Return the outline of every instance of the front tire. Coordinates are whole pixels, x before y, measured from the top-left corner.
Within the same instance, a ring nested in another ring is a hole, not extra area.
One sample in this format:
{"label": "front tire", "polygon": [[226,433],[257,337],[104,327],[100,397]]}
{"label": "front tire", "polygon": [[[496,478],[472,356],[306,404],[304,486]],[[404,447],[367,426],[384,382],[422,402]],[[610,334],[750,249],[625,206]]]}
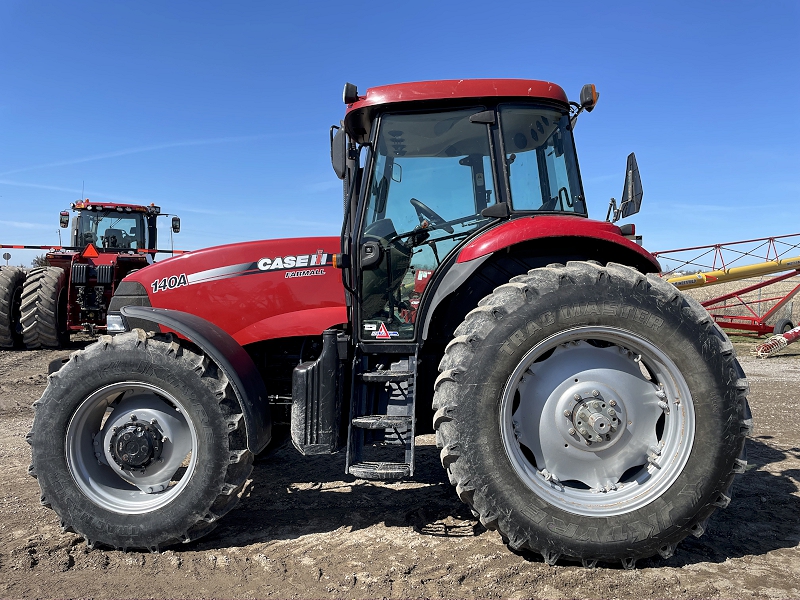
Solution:
{"label": "front tire", "polygon": [[212,530],[215,521],[233,508],[252,468],[253,454],[247,450],[243,416],[230,384],[218,367],[193,346],[170,335],[150,334],[136,330],[112,337],[103,335],[98,342],[73,355],[65,366],[52,375],[42,398],[35,403],[35,419],[28,439],[32,446],[32,462],[29,472],[39,480],[42,503],[57,512],[64,528],[81,534],[90,546],[100,543],[119,549],[155,549],[196,539]]}
{"label": "front tire", "polygon": [[592,565],[599,560],[634,567],[636,560],[658,553],[667,558],[687,534],[701,535],[710,514],[730,501],[730,486],[736,473],[744,471],[743,444],[752,424],[746,399],[747,384],[729,341],[702,307],[656,276],[645,276],[625,266],[573,262],[533,270],[498,288],[466,317],[446,351],[436,384],[434,421],[443,464],[463,501],[472,506],[485,526],[499,531],[512,549],[537,551],[552,565],[561,555]]}

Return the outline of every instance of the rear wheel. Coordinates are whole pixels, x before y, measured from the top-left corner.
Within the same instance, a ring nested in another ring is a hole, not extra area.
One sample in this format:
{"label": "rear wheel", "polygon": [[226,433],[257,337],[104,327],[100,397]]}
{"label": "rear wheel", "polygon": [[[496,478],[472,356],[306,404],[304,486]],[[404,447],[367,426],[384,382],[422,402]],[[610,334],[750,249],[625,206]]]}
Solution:
{"label": "rear wheel", "polygon": [[30,271],[24,283],[21,300],[21,320],[23,340],[27,348],[32,349],[43,348],[57,348],[68,342],[67,323],[67,310],[68,294],[64,270],[58,267],[40,267]]}
{"label": "rear wheel", "polygon": [[169,335],[155,335],[136,330],[112,337],[105,336],[85,350],[74,354],[64,367],[51,376],[43,397],[35,403],[35,417],[29,440],[32,446],[32,463],[29,472],[39,480],[42,503],[56,511],[64,527],[82,535],[90,546],[98,542],[118,549],[153,549],[198,538],[212,529],[215,521],[233,508],[252,468],[253,453],[247,450],[243,416],[230,384],[215,364],[189,344]]}
{"label": "rear wheel", "polygon": [[18,267],[0,267],[0,348],[10,348],[18,344],[22,341],[20,326],[20,306],[25,272]]}
{"label": "rear wheel", "polygon": [[629,268],[576,262],[533,270],[496,289],[468,315],[445,352],[436,386],[434,420],[443,463],[461,498],[475,509],[485,527],[499,530],[512,549],[539,551],[550,564],[563,555],[591,565],[598,561],[621,561],[626,568],[653,554],[671,555],[678,542],[691,532],[700,536],[712,511],[728,504],[734,474],[744,470],[743,444],[752,422],[746,400],[747,383],[727,338],[699,305],[656,276],[645,276]]}

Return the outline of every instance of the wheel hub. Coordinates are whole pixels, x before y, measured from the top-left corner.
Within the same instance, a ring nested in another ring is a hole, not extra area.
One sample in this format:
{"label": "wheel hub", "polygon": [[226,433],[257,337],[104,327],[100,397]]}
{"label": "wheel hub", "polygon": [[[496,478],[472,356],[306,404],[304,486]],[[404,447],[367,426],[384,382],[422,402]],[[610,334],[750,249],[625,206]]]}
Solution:
{"label": "wheel hub", "polygon": [[567,443],[574,447],[584,451],[595,452],[609,448],[618,442],[626,428],[627,424],[624,405],[620,394],[615,392],[609,385],[596,381],[581,381],[567,389],[556,404],[556,425]]}
{"label": "wheel hub", "polygon": [[162,443],[162,435],[153,424],[134,421],[116,429],[111,437],[109,450],[114,461],[122,468],[128,470],[140,470],[145,468],[160,457],[163,448]]}
{"label": "wheel hub", "polygon": [[694,435],[694,410],[688,386],[679,369],[666,354],[647,339],[625,330],[604,326],[583,326],[563,331],[543,340],[529,350],[509,377],[501,403],[501,432],[506,453],[520,479],[537,494],[567,511],[590,516],[621,514],[647,505],[674,483],[688,459]]}

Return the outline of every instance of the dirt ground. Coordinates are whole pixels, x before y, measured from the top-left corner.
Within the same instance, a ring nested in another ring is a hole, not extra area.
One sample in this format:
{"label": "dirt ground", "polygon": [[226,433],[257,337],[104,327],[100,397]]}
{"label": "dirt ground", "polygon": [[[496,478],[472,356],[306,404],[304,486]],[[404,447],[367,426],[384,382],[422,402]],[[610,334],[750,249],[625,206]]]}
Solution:
{"label": "dirt ground", "polygon": [[633,572],[609,565],[590,570],[565,562],[549,568],[538,556],[519,556],[508,551],[496,533],[485,531],[458,500],[441,467],[432,435],[418,437],[418,476],[410,483],[377,483],[358,481],[344,474],[344,456],[303,458],[290,447],[255,465],[253,481],[239,505],[208,538],[157,555],[88,549],[79,536],[61,532],[56,514],[40,506],[38,484],[26,474],[30,452],[24,438],[32,419],[31,405],[45,389],[47,364],[70,351],[0,351],[0,472],[4,484],[0,490],[0,597],[24,598],[83,597],[99,598],[318,597],[410,597],[683,598],[775,598],[800,597],[800,400],[796,391],[800,376],[800,350],[791,346],[777,357],[760,361],[748,356],[749,345],[741,343],[736,347],[752,387],[751,402],[756,428],[748,443],[749,468],[736,484],[732,505],[715,515],[705,536],[685,540],[671,559],[640,561]]}

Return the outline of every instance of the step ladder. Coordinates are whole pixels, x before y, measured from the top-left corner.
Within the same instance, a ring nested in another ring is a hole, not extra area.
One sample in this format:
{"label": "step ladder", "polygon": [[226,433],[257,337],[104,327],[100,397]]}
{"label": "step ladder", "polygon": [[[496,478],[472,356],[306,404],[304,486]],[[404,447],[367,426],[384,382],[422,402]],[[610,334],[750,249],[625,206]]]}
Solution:
{"label": "step ladder", "polygon": [[[414,412],[416,356],[399,357],[387,366],[379,363],[372,369],[367,368],[369,357],[362,357],[353,377],[353,399],[351,405],[346,462],[346,472],[359,478],[374,480],[385,480],[400,479],[412,476],[414,471],[414,445],[415,423]],[[388,454],[396,454],[397,460],[391,461],[384,460]]]}

